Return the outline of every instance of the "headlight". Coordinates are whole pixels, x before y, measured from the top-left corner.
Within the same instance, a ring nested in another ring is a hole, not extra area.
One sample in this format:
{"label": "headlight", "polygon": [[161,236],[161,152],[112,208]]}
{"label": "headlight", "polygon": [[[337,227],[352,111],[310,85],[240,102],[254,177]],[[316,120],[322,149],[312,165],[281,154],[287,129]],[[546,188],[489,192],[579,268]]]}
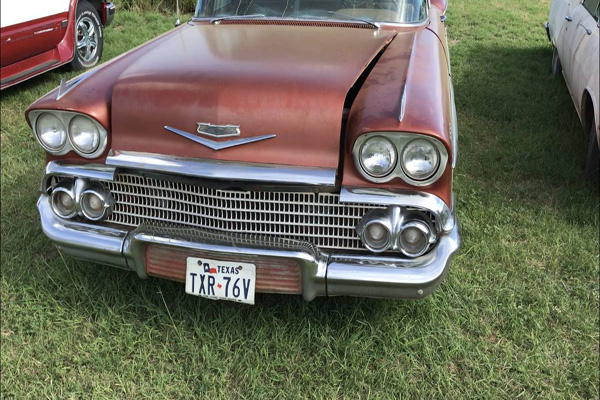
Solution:
{"label": "headlight", "polygon": [[374,252],[378,252],[385,251],[389,247],[390,243],[391,233],[389,229],[382,222],[376,221],[366,225],[362,235],[362,239],[365,246],[370,250]]}
{"label": "headlight", "polygon": [[66,129],[60,119],[54,115],[46,112],[39,115],[36,121],[36,131],[38,139],[44,148],[50,152],[55,153],[61,150],[65,145],[67,137]]}
{"label": "headlight", "polygon": [[76,207],[75,192],[73,189],[73,180],[63,180],[54,187],[51,196],[51,204],[52,208],[56,214],[63,218],[71,218],[75,216],[77,212]]}
{"label": "headlight", "polygon": [[95,152],[97,150],[100,143],[100,133],[96,125],[90,118],[83,116],[76,116],[71,121],[69,125],[69,133],[71,141],[75,149],[76,150],[81,153],[88,154]]}
{"label": "headlight", "polygon": [[425,253],[429,246],[432,234],[428,225],[421,221],[412,221],[404,225],[400,233],[398,246],[404,254],[410,257],[417,257]]}
{"label": "headlight", "polygon": [[395,147],[390,141],[382,137],[376,136],[366,141],[362,146],[360,152],[360,161],[365,172],[374,177],[382,177],[390,173],[393,169],[396,163],[397,156]]}
{"label": "headlight", "polygon": [[402,153],[402,167],[404,171],[410,178],[418,181],[427,179],[433,175],[437,170],[440,158],[437,149],[429,140],[423,139],[417,139],[408,143],[405,147]]}

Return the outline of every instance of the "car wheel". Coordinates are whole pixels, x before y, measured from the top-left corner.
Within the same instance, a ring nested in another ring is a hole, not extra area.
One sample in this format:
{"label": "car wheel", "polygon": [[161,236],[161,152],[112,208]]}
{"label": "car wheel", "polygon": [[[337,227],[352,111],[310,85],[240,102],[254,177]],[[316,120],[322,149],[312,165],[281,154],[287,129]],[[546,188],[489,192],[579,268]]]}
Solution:
{"label": "car wheel", "polygon": [[91,4],[84,0],[79,2],[76,13],[74,58],[71,63],[72,69],[81,70],[95,66],[99,61],[101,57],[103,49],[103,35],[101,22],[97,12]]}
{"label": "car wheel", "polygon": [[600,150],[598,146],[598,139],[593,123],[589,133],[588,148],[584,173],[586,178],[592,181],[596,182],[600,182],[600,167]]}
{"label": "car wheel", "polygon": [[560,61],[556,47],[553,47],[552,64],[552,75],[554,76],[558,76],[561,74],[562,70],[561,62]]}

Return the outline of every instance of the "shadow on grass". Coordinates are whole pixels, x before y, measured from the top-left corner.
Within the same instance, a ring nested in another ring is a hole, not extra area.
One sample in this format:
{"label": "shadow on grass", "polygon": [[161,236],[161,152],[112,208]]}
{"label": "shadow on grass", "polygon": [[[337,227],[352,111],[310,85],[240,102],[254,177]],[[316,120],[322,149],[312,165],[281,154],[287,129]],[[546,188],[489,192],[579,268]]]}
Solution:
{"label": "shadow on grass", "polygon": [[563,78],[550,75],[551,47],[515,48],[475,46],[467,51],[453,78],[454,82],[459,122],[459,143],[461,172],[491,182],[498,179],[516,183],[520,180],[535,179],[546,186],[562,186],[567,182],[582,180],[579,173],[585,160],[587,138],[585,137]]}

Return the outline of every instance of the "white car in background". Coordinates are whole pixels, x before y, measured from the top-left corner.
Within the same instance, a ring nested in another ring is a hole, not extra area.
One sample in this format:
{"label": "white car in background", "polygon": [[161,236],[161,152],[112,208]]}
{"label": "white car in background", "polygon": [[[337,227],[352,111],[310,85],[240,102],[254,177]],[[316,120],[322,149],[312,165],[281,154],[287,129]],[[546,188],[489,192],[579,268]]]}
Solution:
{"label": "white car in background", "polygon": [[549,21],[546,25],[547,35],[553,46],[552,69],[553,74],[557,76],[562,72],[585,132],[589,136],[585,172],[586,177],[598,180],[600,151],[599,152],[600,134],[600,114],[599,110],[600,96],[599,66],[600,28],[600,0],[553,0],[550,9]]}

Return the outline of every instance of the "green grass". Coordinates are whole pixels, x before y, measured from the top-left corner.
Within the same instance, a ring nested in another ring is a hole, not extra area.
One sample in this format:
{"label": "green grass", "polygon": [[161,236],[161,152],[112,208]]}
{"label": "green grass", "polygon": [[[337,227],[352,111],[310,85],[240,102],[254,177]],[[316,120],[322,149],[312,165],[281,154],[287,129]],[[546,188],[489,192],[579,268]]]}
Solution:
{"label": "green grass", "polygon": [[[581,171],[587,144],[563,80],[550,77],[551,50],[542,26],[549,9],[549,0],[519,1],[451,0],[448,23],[460,132],[460,156],[454,188],[465,243],[442,287],[425,301],[394,301],[348,298],[319,299],[307,304],[298,297],[258,295],[254,308],[185,296],[182,284],[156,279],[141,281],[134,274],[62,256],[41,233],[35,204],[45,157],[27,126],[22,113],[31,102],[56,86],[61,77],[76,75],[63,69],[43,75],[1,93],[2,275],[1,281],[2,395],[7,398],[190,398],[429,398],[597,398],[599,374],[598,191],[583,181]],[[105,61],[171,27],[175,18],[159,14],[119,12],[105,35]]]}

